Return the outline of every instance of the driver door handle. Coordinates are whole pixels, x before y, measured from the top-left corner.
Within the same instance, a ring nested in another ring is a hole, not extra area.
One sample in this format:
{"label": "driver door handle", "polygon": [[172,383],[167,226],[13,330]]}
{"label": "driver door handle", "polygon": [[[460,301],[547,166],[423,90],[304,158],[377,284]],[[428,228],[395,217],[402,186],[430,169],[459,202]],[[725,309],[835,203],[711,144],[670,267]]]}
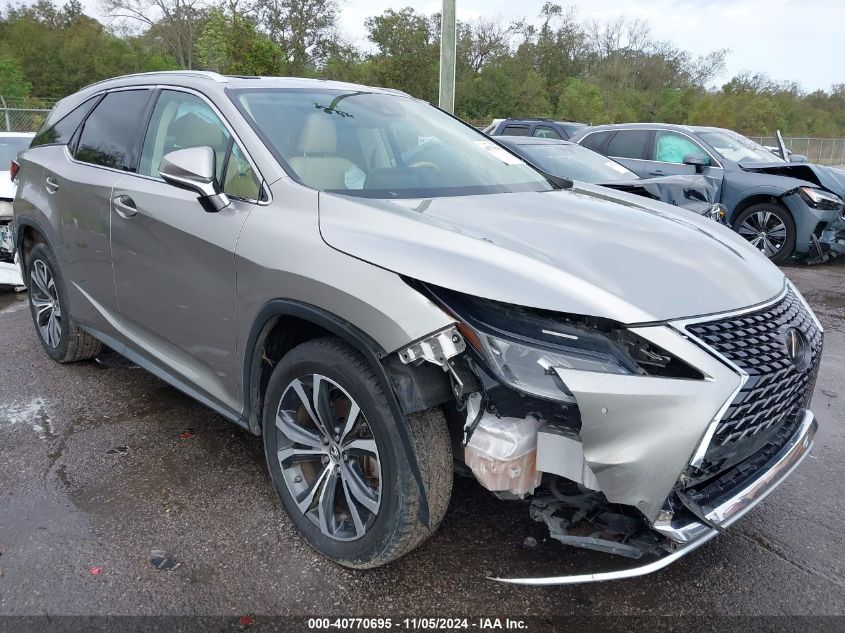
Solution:
{"label": "driver door handle", "polygon": [[48,176],[45,178],[44,185],[45,189],[51,194],[55,194],[58,191],[59,187],[58,183],[53,176]]}
{"label": "driver door handle", "polygon": [[662,176],[666,175],[664,171],[659,169],[648,173],[652,176]]}
{"label": "driver door handle", "polygon": [[121,195],[113,198],[113,204],[116,212],[124,218],[129,218],[135,216],[138,212],[135,204],[131,197],[127,195]]}

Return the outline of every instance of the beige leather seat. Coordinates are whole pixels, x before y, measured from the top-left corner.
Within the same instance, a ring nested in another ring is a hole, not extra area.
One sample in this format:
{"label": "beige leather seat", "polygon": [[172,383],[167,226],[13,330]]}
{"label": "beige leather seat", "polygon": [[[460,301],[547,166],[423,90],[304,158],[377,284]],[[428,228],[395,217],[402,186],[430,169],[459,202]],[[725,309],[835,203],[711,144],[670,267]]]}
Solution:
{"label": "beige leather seat", "polygon": [[302,154],[289,158],[289,164],[305,184],[318,189],[347,189],[344,177],[348,170],[354,166],[353,162],[336,155],[337,147],[337,130],[331,116],[323,113],[315,113],[308,116],[299,139],[298,150]]}
{"label": "beige leather seat", "polygon": [[175,150],[194,147],[209,146],[215,151],[217,176],[219,182],[222,174],[223,161],[229,140],[228,135],[219,125],[209,121],[194,113],[190,112],[180,116],[169,124],[167,131],[168,146],[164,153]]}

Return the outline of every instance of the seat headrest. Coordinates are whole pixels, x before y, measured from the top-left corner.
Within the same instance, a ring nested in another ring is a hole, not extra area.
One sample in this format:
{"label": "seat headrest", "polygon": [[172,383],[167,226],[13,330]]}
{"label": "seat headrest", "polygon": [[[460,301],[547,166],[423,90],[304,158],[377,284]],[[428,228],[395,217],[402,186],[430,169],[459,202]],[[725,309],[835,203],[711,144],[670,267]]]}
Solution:
{"label": "seat headrest", "polygon": [[223,145],[223,135],[219,126],[194,113],[189,112],[172,121],[168,128],[168,135],[173,146],[180,148],[207,146],[217,149]]}
{"label": "seat headrest", "polygon": [[303,155],[314,154],[335,154],[337,147],[337,133],[335,124],[330,115],[319,113],[312,113],[306,119],[299,141],[298,149]]}

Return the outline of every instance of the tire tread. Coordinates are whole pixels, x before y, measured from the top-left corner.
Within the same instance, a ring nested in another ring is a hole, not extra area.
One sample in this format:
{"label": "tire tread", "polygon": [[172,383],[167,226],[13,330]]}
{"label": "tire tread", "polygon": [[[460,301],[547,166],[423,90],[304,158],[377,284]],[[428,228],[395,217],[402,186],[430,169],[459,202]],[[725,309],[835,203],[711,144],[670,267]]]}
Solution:
{"label": "tire tread", "polygon": [[[366,569],[378,567],[398,558],[414,549],[435,532],[445,516],[450,501],[453,479],[453,458],[451,442],[443,411],[439,407],[407,415],[407,423],[429,504],[429,527],[424,526],[419,519],[420,496],[417,482],[407,467],[400,485],[405,502],[400,505],[399,516],[391,533],[385,535],[383,549],[364,560],[338,560],[338,564],[357,569]],[[356,350],[336,337],[326,337],[304,342],[298,348],[308,347],[309,352],[318,350],[341,358],[355,370],[357,377],[370,388],[379,407],[390,412],[389,402],[381,387],[381,382],[366,359]]]}
{"label": "tire tread", "polygon": [[67,339],[64,352],[61,356],[48,352],[56,362],[65,363],[75,362],[89,359],[94,357],[102,351],[103,345],[98,339],[80,327],[71,315],[67,300],[67,293],[64,287],[64,279],[55,256],[49,246],[44,242],[37,242],[26,256],[27,266],[33,257],[41,257],[47,260],[57,287],[61,304]]}

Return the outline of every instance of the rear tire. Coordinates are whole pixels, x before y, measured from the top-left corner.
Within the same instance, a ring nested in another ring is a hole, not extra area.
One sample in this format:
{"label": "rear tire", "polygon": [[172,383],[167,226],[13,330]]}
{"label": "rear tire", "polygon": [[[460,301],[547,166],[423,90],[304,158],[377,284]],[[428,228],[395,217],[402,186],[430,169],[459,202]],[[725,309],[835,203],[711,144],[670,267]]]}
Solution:
{"label": "rear tire", "polygon": [[734,230],[751,243],[774,263],[779,264],[786,262],[795,252],[797,232],[794,220],[790,212],[780,204],[774,203],[761,203],[749,207],[740,213],[733,223]]}
{"label": "rear tire", "polygon": [[55,257],[50,248],[44,243],[37,243],[26,256],[28,291],[31,313],[38,337],[47,354],[54,360],[61,363],[80,361],[94,357],[102,350],[102,343],[77,325],[71,315],[64,282]]}
{"label": "rear tire", "polygon": [[[271,479],[283,505],[298,531],[314,549],[339,564],[353,568],[373,568],[389,562],[412,550],[434,532],[446,513],[452,489],[452,449],[445,419],[440,408],[412,414],[406,418],[415,457],[421,472],[429,507],[429,528],[424,527],[419,520],[420,494],[396,426],[405,422],[394,417],[380,383],[367,361],[355,350],[334,336],[305,342],[287,353],[275,368],[268,385],[263,414],[263,431],[265,451]],[[350,416],[356,408],[361,414]]]}

